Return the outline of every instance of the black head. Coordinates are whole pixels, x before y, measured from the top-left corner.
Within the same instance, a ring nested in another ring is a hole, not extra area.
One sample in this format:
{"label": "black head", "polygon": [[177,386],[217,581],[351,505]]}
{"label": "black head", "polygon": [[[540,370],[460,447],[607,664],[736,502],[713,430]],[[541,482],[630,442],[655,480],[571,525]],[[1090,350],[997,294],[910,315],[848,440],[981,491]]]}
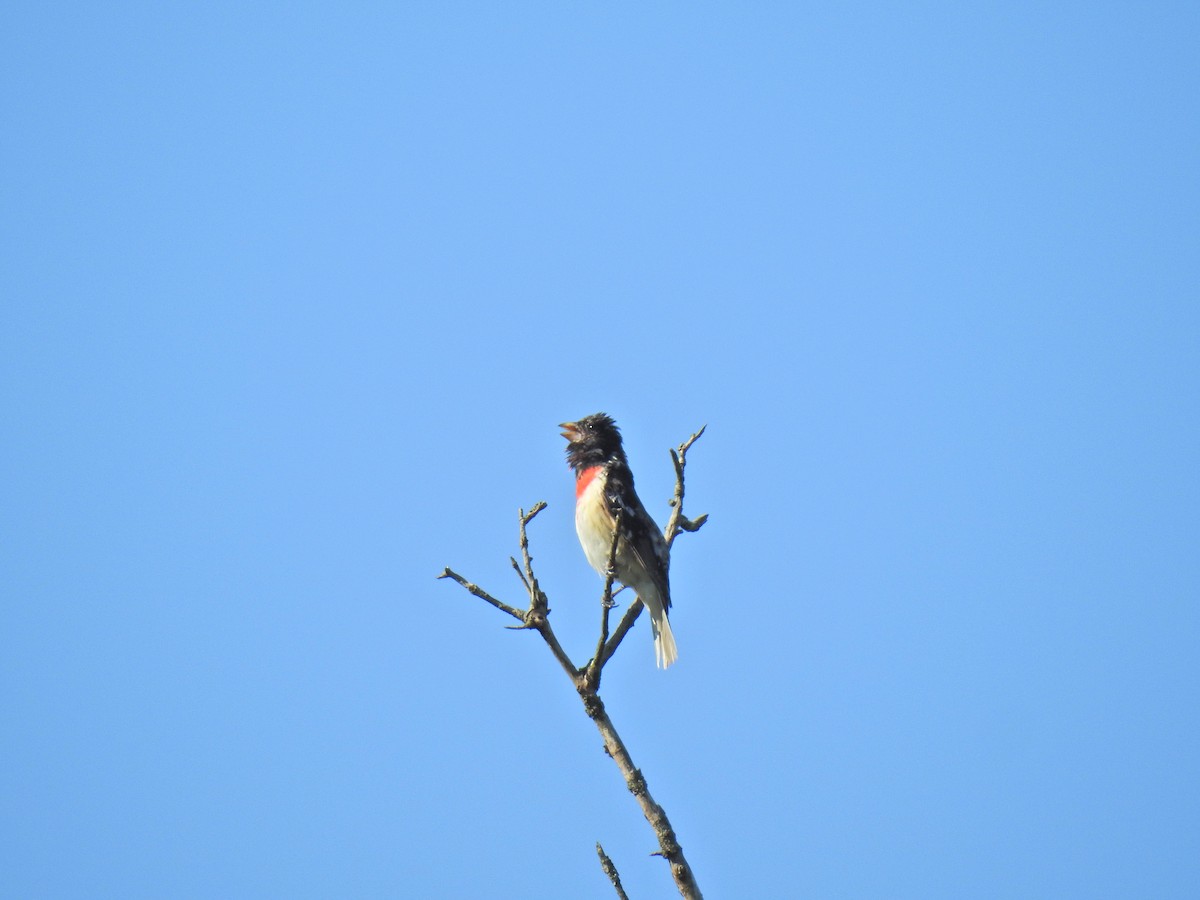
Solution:
{"label": "black head", "polygon": [[621,435],[613,419],[603,412],[587,416],[577,421],[562,424],[562,436],[568,440],[567,455],[569,465],[578,470],[601,464],[614,458],[624,461]]}

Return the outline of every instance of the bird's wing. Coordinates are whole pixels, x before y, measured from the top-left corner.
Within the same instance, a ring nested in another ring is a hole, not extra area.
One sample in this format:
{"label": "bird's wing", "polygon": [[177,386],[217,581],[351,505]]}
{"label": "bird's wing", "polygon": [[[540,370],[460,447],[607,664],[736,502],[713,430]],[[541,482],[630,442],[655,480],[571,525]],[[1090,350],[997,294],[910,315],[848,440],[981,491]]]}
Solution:
{"label": "bird's wing", "polygon": [[668,572],[669,564],[669,554],[663,535],[641,502],[633,487],[632,478],[615,466],[609,473],[605,486],[605,498],[610,514],[615,518],[623,509],[621,537],[642,569],[649,574],[662,599],[664,608],[670,608],[670,598]]}

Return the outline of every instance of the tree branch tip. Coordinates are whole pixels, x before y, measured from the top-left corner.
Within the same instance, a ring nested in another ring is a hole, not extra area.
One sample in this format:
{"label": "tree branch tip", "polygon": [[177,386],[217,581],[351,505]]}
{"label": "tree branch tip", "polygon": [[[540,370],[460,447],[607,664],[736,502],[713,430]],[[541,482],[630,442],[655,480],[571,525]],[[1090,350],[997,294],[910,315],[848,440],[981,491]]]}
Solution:
{"label": "tree branch tip", "polygon": [[625,891],[621,883],[620,877],[615,865],[604,850],[600,842],[596,842],[596,850],[599,857],[602,869],[608,877],[614,888],[617,894],[618,900],[628,900],[628,896]]}
{"label": "tree branch tip", "polygon": [[531,509],[526,513],[523,509],[519,509],[519,516],[523,525],[527,525],[537,514],[547,507],[546,501],[537,501]]}
{"label": "tree branch tip", "polygon": [[707,426],[706,422],[700,429],[689,437],[690,438],[680,445],[679,450],[680,454],[685,454],[688,449],[705,433]]}
{"label": "tree branch tip", "polygon": [[530,584],[525,574],[516,560],[512,557],[510,557],[510,562],[514,570],[525,587],[527,591],[530,589]]}

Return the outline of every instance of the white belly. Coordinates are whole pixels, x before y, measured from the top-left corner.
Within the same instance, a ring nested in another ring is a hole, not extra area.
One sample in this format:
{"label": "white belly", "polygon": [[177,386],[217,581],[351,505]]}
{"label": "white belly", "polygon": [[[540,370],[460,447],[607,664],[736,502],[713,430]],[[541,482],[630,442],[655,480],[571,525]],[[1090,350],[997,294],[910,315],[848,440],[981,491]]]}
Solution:
{"label": "white belly", "polygon": [[589,564],[603,575],[606,570],[610,553],[614,522],[607,510],[607,506],[603,495],[606,477],[604,472],[600,472],[591,480],[577,500],[576,509],[576,529],[582,547]]}

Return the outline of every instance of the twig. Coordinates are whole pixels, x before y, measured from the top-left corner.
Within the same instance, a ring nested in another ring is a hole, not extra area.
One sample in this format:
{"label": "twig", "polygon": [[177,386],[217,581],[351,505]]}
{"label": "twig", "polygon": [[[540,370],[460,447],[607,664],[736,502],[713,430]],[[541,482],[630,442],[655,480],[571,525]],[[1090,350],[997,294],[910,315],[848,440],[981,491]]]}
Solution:
{"label": "twig", "polygon": [[616,651],[624,638],[636,621],[644,608],[643,603],[639,597],[627,610],[605,646],[600,665],[606,664]]}
{"label": "twig", "polygon": [[538,624],[534,624],[530,626],[539,632],[554,656],[573,683],[578,687],[580,680],[579,672],[577,668],[563,649],[551,627],[548,620],[543,616]]}
{"label": "twig", "polygon": [[601,844],[597,841],[596,848],[602,869],[611,881],[618,896],[619,900],[628,900],[628,897],[621,884],[620,877],[615,865],[605,852]]}
{"label": "twig", "polygon": [[705,433],[706,425],[692,435],[676,449],[671,450],[670,454],[676,474],[675,492],[671,502],[672,510],[664,535],[668,548],[672,545],[680,530],[691,532],[697,531],[708,519],[707,513],[694,520],[689,520],[683,514],[684,484],[684,472],[686,465],[686,455],[691,446]]}
{"label": "twig", "polygon": [[531,588],[531,587],[525,575],[521,570],[520,566],[514,557],[510,557],[510,562],[519,579],[520,580],[528,592]]}
{"label": "twig", "polygon": [[543,501],[538,501],[527,514],[523,510],[519,510],[520,526],[519,534],[520,546],[524,561],[526,578],[522,578],[531,597],[531,612],[536,606],[548,612],[548,606],[546,596],[540,589],[532,568],[532,560],[528,546],[527,525],[548,505]]}
{"label": "twig", "polygon": [[613,585],[615,577],[616,558],[624,519],[624,509],[620,509],[616,516],[605,575],[605,584],[601,602],[601,628],[596,650],[586,669],[586,680],[592,690],[599,690],[601,670],[606,659],[604,653],[609,632],[609,614],[615,604],[613,600]]}
{"label": "twig", "polygon": [[499,609],[520,620],[524,620],[525,614],[521,611],[496,599],[477,585],[468,581],[447,567],[442,573],[436,576],[440,579],[448,578],[454,580],[471,594],[484,600]]}

